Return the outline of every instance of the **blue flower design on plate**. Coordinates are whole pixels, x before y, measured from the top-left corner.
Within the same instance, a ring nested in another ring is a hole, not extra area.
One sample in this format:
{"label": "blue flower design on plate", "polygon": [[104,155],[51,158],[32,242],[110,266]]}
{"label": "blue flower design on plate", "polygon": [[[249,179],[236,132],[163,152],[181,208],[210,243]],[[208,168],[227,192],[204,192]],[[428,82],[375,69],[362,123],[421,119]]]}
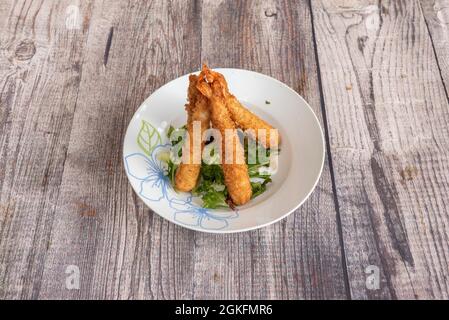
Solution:
{"label": "blue flower design on plate", "polygon": [[169,180],[166,175],[166,163],[160,159],[160,154],[170,152],[170,144],[156,146],[152,151],[150,157],[140,152],[130,154],[125,157],[125,168],[129,176],[140,181],[139,195],[145,199],[151,201],[167,201],[170,208],[174,209],[174,220],[179,223],[189,226],[194,226],[209,230],[220,230],[226,228],[229,224],[228,219],[233,219],[238,217],[238,211],[228,211],[206,209],[192,203],[192,195],[185,198],[180,198],[180,196],[171,196],[176,194],[172,188]]}
{"label": "blue flower design on plate", "polygon": [[150,201],[159,201],[165,198],[168,199],[167,191],[171,186],[168,178],[165,174],[165,164],[162,160],[158,158],[159,153],[169,152],[169,145],[159,145],[153,149],[150,157],[148,157],[144,154],[140,153],[134,153],[125,157],[126,170],[130,176],[141,181],[139,193],[142,197]]}
{"label": "blue flower design on plate", "polygon": [[229,226],[228,219],[233,219],[238,217],[238,212],[228,210],[224,211],[218,210],[212,210],[195,205],[190,202],[185,204],[180,204],[176,199],[172,199],[169,204],[171,208],[175,209],[174,216],[174,220],[185,225],[201,227],[204,229],[213,230],[220,230],[225,228]]}

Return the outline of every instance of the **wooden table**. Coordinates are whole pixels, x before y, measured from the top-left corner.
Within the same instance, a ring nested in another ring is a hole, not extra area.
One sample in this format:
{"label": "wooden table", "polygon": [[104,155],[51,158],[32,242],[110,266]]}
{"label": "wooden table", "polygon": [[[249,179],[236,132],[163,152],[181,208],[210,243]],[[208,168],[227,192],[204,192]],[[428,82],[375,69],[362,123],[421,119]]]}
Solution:
{"label": "wooden table", "polygon": [[[198,299],[202,298],[265,299],[342,299],[449,298],[449,101],[449,1],[413,0],[369,1],[365,0],[231,1],[145,1],[9,0],[0,2],[0,298]],[[316,191],[301,208],[279,223],[256,231],[225,235],[216,235],[193,232],[163,220],[140,201],[128,183],[122,163],[122,143],[127,124],[142,101],[165,82],[198,69],[204,60],[214,67],[233,67],[257,71],[281,80],[301,94],[315,110],[325,130],[327,153],[324,171]],[[79,290],[74,278],[79,270]]]}

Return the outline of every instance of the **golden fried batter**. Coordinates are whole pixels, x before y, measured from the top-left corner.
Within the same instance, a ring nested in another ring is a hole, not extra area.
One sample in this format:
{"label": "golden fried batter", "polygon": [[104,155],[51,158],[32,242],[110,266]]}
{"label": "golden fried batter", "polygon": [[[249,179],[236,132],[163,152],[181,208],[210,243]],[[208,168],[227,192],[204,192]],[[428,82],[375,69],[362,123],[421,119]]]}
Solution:
{"label": "golden fried batter", "polygon": [[245,131],[254,139],[260,141],[265,148],[278,147],[280,144],[280,136],[277,129],[276,129],[243,106],[234,95],[232,95],[229,91],[227,83],[223,75],[217,72],[211,70],[204,66],[204,69],[210,79],[220,82],[226,106],[232,119],[238,127]]}
{"label": "golden fried batter", "polygon": [[[244,160],[244,154],[243,147],[237,134],[236,127],[240,128],[259,141],[267,148],[278,147],[280,143],[280,137],[276,129],[244,107],[229,91],[226,80],[222,74],[212,71],[205,64],[199,76],[190,75],[189,80],[187,112],[188,113],[187,130],[190,138],[188,143],[189,149],[183,147],[183,154],[190,154],[190,159],[181,163],[176,173],[175,180],[175,189],[182,191],[190,191],[196,186],[200,173],[202,151],[205,143],[199,143],[201,150],[194,150],[194,139],[201,139],[212,121],[212,127],[218,130],[221,134],[222,140],[220,146],[220,150],[225,183],[232,201],[236,205],[243,205],[251,199],[252,191],[247,166]],[[200,127],[201,136],[193,137],[195,121]],[[231,154],[225,154],[227,142],[232,148]]]}
{"label": "golden fried batter", "polygon": [[244,107],[233,95],[229,95],[226,101],[226,106],[230,114],[232,119],[236,124],[240,128],[244,131],[250,134],[253,139],[260,141],[265,148],[269,148],[276,147],[280,144],[280,136],[276,129]]}
{"label": "golden fried batter", "polygon": [[[206,66],[200,76],[197,87],[202,94],[209,98],[210,104],[212,126],[216,129],[220,131],[222,137],[221,150],[222,167],[225,181],[229,194],[234,204],[238,205],[242,205],[246,203],[251,199],[252,191],[248,173],[248,169],[246,163],[238,160],[239,156],[244,154],[243,148],[237,135],[236,127],[225,105],[225,97],[222,95],[225,89],[220,82],[215,80],[212,74],[208,70]],[[233,145],[232,152],[232,161],[227,164],[225,151],[226,137],[232,140]]]}
{"label": "golden fried batter", "polygon": [[[190,158],[187,163],[182,162],[178,168],[175,177],[175,188],[178,190],[187,192],[192,190],[196,185],[199,177],[201,165],[201,154],[205,143],[201,143],[201,150],[198,151],[196,160],[194,157],[194,139],[202,139],[203,133],[209,128],[210,122],[210,113],[208,103],[209,105],[208,99],[200,93],[196,87],[198,76],[194,75],[190,75],[189,78],[188,99],[188,103],[186,106],[186,110],[188,115],[187,124],[187,131],[189,135],[189,147]],[[201,135],[198,137],[194,137],[194,132],[193,128],[196,120],[201,125]],[[183,153],[184,151],[186,148],[183,148]]]}

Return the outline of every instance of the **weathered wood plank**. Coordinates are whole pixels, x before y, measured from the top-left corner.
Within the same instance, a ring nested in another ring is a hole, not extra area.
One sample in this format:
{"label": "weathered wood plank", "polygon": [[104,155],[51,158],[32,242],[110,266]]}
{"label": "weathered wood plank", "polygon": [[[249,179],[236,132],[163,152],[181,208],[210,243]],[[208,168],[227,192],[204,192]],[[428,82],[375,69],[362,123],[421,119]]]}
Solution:
{"label": "weathered wood plank", "polygon": [[448,95],[449,81],[449,0],[425,0],[427,1],[420,0],[421,5],[428,30],[430,34],[440,73],[443,79],[445,86],[446,97],[449,99]]}
{"label": "weathered wood plank", "polygon": [[[314,298],[345,298],[344,274],[336,220],[336,212],[327,160],[318,188],[302,208],[281,222],[261,230],[234,235],[211,235],[195,233],[195,275],[194,298],[283,299]],[[288,1],[203,1],[202,14],[202,58],[213,67],[228,67],[243,68],[265,73],[283,81],[303,95],[321,119],[320,102],[309,6],[306,1],[295,3]]]}
{"label": "weathered wood plank", "polygon": [[[449,115],[448,102],[422,12],[417,1],[313,1],[313,16],[329,131],[334,171],[341,218],[352,298],[434,298],[447,299],[449,295],[449,250],[449,220],[447,212],[447,196],[449,189],[449,140],[447,134]],[[370,264],[380,268],[380,287],[377,291],[366,288],[366,269]]]}
{"label": "weathered wood plank", "polygon": [[[28,95],[29,107],[15,102],[18,96],[6,79],[2,97],[1,129],[2,135],[2,191],[1,257],[2,297],[17,298],[300,298],[345,298],[341,252],[337,232],[336,215],[328,167],[316,193],[299,212],[273,227],[250,233],[222,236],[195,234],[164,221],[144,207],[129,187],[122,166],[120,148],[126,126],[135,109],[151,91],[172,78],[197,68],[200,63],[200,35],[203,34],[205,56],[214,64],[244,67],[269,74],[287,82],[306,97],[318,113],[320,109],[308,3],[293,8],[286,2],[256,3],[252,9],[245,1],[235,4],[207,3],[202,29],[200,23],[200,6],[195,0],[186,7],[184,2],[118,3],[95,1],[78,8],[69,3],[45,1],[36,13],[31,2],[10,4],[11,10],[1,7],[1,14],[11,16],[6,33],[0,33],[2,38],[17,35],[16,24],[35,37],[54,35],[48,42],[56,47],[54,61],[48,58],[40,69],[31,69],[35,78],[40,79],[42,71],[49,80]],[[207,26],[208,20],[219,15],[222,6],[228,6],[222,21],[224,28],[238,15],[240,23],[225,32]],[[69,290],[65,287],[66,271],[71,264],[80,268],[80,290]],[[35,128],[43,124],[54,129],[55,140],[48,146],[37,140]],[[229,38],[233,54],[230,59],[220,54],[230,47],[225,40],[211,48],[209,40],[218,33]],[[28,40],[14,51],[20,61],[26,61],[34,50]],[[2,70],[9,70],[9,60],[0,60]],[[19,205],[9,200],[17,194],[21,196]],[[241,39],[237,32],[240,27],[248,29]],[[31,26],[26,25],[28,12],[33,17]],[[64,114],[55,120],[52,109]],[[32,191],[32,203],[23,193]],[[16,162],[25,167],[19,171],[15,170]],[[42,180],[50,186],[46,189],[39,186]],[[285,55],[285,59],[278,60],[278,54]],[[12,146],[20,151],[11,154]],[[32,154],[32,162],[24,157]],[[261,36],[251,34],[260,30]],[[72,14],[79,9],[79,17]],[[299,63],[295,60],[299,49]],[[12,50],[9,45],[1,50]],[[269,43],[262,42],[268,36]]]}
{"label": "weathered wood plank", "polygon": [[[330,172],[327,164],[318,190],[300,211],[274,226],[249,233],[218,236],[194,233],[166,222],[145,208],[129,187],[122,167],[120,148],[126,125],[138,105],[157,87],[175,77],[198,68],[202,42],[203,58],[213,66],[241,67],[270,74],[298,90],[322,118],[308,2],[295,4],[285,1],[203,2],[202,15],[199,2],[114,2],[100,1],[82,2],[79,20],[73,20],[72,1],[4,1],[0,3],[0,230],[0,298],[347,298]],[[335,172],[352,296],[356,298],[448,297],[448,225],[446,208],[448,185],[447,125],[448,115],[447,96],[439,73],[448,83],[444,39],[429,19],[427,3],[422,4],[437,55],[436,60],[418,2],[398,1],[377,3],[347,1],[313,2],[316,33]],[[374,264],[381,268],[381,289],[373,291],[366,289],[364,268]],[[81,291],[65,289],[66,267],[77,264],[81,273]]]}
{"label": "weathered wood plank", "polygon": [[[128,183],[122,163],[121,147],[125,130],[134,111],[151,92],[169,80],[198,68],[200,60],[199,11],[195,2],[175,1],[123,1],[117,2],[95,1],[91,18],[85,18],[88,28],[87,50],[83,58],[83,71],[67,156],[56,211],[40,294],[40,298],[62,297],[67,298],[162,298],[192,298],[193,274],[193,232],[176,226],[151,213],[136,196]],[[67,290],[64,286],[66,276],[65,272],[67,265],[77,265],[81,271],[80,290]]]}
{"label": "weathered wood plank", "polygon": [[[50,239],[50,235],[70,134],[81,74],[81,58],[87,34],[85,29],[70,30],[64,27],[65,9],[70,1],[2,1],[0,5],[0,196],[0,298],[23,298],[36,297],[40,287],[44,263]],[[89,4],[84,4],[80,7],[88,19],[90,15]]]}

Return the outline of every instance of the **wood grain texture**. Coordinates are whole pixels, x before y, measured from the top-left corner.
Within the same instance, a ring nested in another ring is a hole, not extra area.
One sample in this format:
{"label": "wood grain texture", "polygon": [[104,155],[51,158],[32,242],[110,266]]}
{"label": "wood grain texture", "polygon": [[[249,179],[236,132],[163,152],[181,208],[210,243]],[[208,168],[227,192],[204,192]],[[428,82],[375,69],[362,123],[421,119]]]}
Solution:
{"label": "wood grain texture", "polygon": [[[213,269],[218,280],[214,283],[207,277],[195,277],[196,299],[209,297],[251,299],[346,298],[343,263],[338,233],[336,213],[327,160],[324,171],[317,190],[303,207],[281,222],[256,231],[235,235],[215,235],[195,234],[195,242],[199,244],[195,253],[195,272],[207,275]],[[248,69],[270,75],[284,82],[301,93],[312,106],[321,120],[321,114],[316,62],[312,38],[312,29],[309,4],[305,1],[294,2],[288,1],[203,1],[202,18],[202,58],[212,67],[232,67]],[[207,255],[213,258],[202,259]]]}
{"label": "wood grain texture", "polygon": [[[449,185],[448,95],[448,1],[300,0],[202,1],[18,0],[0,1],[0,299],[201,299],[304,299],[449,298],[449,218],[447,212]],[[315,192],[301,208],[278,224],[251,232],[222,235],[196,233],[165,221],[142,204],[128,183],[122,163],[122,143],[127,124],[142,101],[165,82],[198,69],[204,60],[214,67],[244,68],[271,75],[292,87],[310,103],[325,129],[328,153],[323,174]],[[371,265],[380,267],[380,289],[371,291],[366,285],[366,268]],[[80,267],[80,290],[66,289],[67,267]]]}
{"label": "wood grain texture", "polygon": [[420,2],[429,33],[431,37],[431,41],[436,55],[436,59],[441,77],[443,78],[447,100],[449,98],[448,94],[449,82],[449,0],[421,0]]}
{"label": "wood grain texture", "polygon": [[[1,9],[0,76],[0,298],[18,298],[35,297],[39,291],[57,201],[64,167],[81,74],[81,59],[87,34],[84,28],[75,31],[62,28],[64,21],[58,18],[65,14],[65,2],[2,1]],[[90,15],[89,5],[83,5],[87,19]]]}
{"label": "wood grain texture", "polygon": [[[449,142],[447,134],[449,115],[448,102],[431,42],[419,3],[414,1],[313,1],[313,16],[328,124],[339,207],[341,215],[344,243],[352,298],[432,298],[447,299],[449,295],[448,245],[449,223],[447,212],[447,196],[449,188],[448,151]],[[380,268],[380,290],[368,290],[365,283],[366,279],[365,268],[372,264]]]}
{"label": "wood grain texture", "polygon": [[[144,207],[136,198],[126,178],[122,164],[121,149],[124,132],[132,114],[148,94],[169,80],[197,68],[200,61],[198,28],[199,22],[193,2],[187,7],[184,2],[126,2],[94,1],[78,7],[80,27],[68,30],[64,22],[65,14],[70,2],[45,1],[40,9],[31,2],[15,2],[11,3],[8,33],[1,33],[12,38],[5,51],[12,56],[23,32],[37,44],[36,53],[30,63],[2,61],[2,66],[11,62],[11,73],[2,78],[2,89],[1,153],[2,170],[1,183],[2,222],[1,226],[2,298],[183,298],[191,296],[193,264],[191,253],[194,247],[192,232],[164,221]],[[65,286],[66,267],[77,264],[81,272],[80,290],[67,290]],[[22,77],[27,76],[28,85],[22,84],[17,71]],[[44,28],[33,35],[33,24]],[[12,63],[21,63],[22,71]],[[42,38],[48,32],[51,39]]]}
{"label": "wood grain texture", "polygon": [[[344,271],[328,168],[316,194],[301,210],[286,220],[262,231],[222,236],[199,234],[176,226],[163,220],[144,206],[132,191],[126,179],[121,160],[121,144],[126,127],[133,113],[146,96],[168,80],[199,68],[202,60],[200,49],[213,64],[230,65],[265,72],[286,81],[308,97],[319,115],[320,110],[315,59],[311,34],[310,9],[305,1],[298,7],[291,7],[288,2],[224,4],[177,1],[129,2],[92,1],[79,8],[79,17],[70,16],[69,25],[75,28],[67,29],[67,17],[74,9],[70,2],[57,4],[46,0],[33,12],[31,2],[10,3],[12,14],[2,9],[2,14],[10,16],[12,29],[6,35],[17,36],[15,25],[29,20],[46,28],[44,34],[54,35],[47,42],[56,48],[69,47],[51,65],[38,47],[45,68],[63,68],[60,74],[42,67],[32,70],[38,78],[43,74],[54,79],[39,90],[28,93],[33,99],[26,110],[8,111],[17,107],[10,96],[24,97],[21,92],[11,91],[7,76],[2,94],[2,104],[8,112],[2,112],[2,161],[7,169],[2,176],[2,289],[2,298],[150,298],[155,299],[182,298],[345,298]],[[31,24],[22,26],[31,38],[15,51],[23,61],[34,51],[32,44],[43,32],[34,32]],[[67,266],[79,266],[81,290],[66,290],[65,283]],[[56,139],[51,145],[36,140],[35,127],[50,122]],[[29,204],[26,196],[12,202],[12,186],[17,183],[16,192],[35,192],[36,201]],[[282,71],[287,65],[269,62],[279,54],[286,55],[282,63],[295,65],[289,72]],[[211,39],[221,32],[229,39],[211,47]],[[15,167],[25,155],[31,154],[35,160],[22,160],[26,167],[17,173]],[[61,105],[70,110],[67,116],[53,119],[52,112],[61,112]],[[211,58],[219,51],[239,53],[229,58]],[[221,30],[222,25],[231,25],[236,14],[240,22],[233,29]],[[73,93],[63,81],[66,77],[72,79]],[[31,114],[40,112],[48,119],[34,119]],[[59,43],[70,36],[77,43]],[[242,39],[237,31],[241,28],[247,29]],[[10,63],[2,60],[2,70],[6,70]],[[42,188],[41,180],[47,181],[48,189]],[[22,123],[13,117],[27,117]],[[220,25],[212,21],[221,16]],[[8,148],[19,148],[19,152],[11,152]],[[242,50],[240,45],[250,45]],[[30,90],[36,86],[30,82]],[[43,102],[39,94],[47,98]]]}
{"label": "wood grain texture", "polygon": [[[131,117],[136,109],[149,94],[167,81],[197,68],[200,55],[199,48],[200,38],[193,31],[199,28],[199,20],[193,3],[186,6],[184,1],[154,1],[102,2],[96,1],[89,24],[88,51],[84,53],[83,73],[70,142],[56,210],[56,220],[51,234],[52,244],[47,255],[40,298],[92,298],[121,299],[142,298],[161,299],[188,298],[192,296],[193,258],[193,232],[176,226],[162,219],[144,206],[131,189],[123,168],[121,147],[125,131]],[[81,290],[68,291],[61,284],[65,280],[64,268],[71,264],[79,266],[81,274]]]}

